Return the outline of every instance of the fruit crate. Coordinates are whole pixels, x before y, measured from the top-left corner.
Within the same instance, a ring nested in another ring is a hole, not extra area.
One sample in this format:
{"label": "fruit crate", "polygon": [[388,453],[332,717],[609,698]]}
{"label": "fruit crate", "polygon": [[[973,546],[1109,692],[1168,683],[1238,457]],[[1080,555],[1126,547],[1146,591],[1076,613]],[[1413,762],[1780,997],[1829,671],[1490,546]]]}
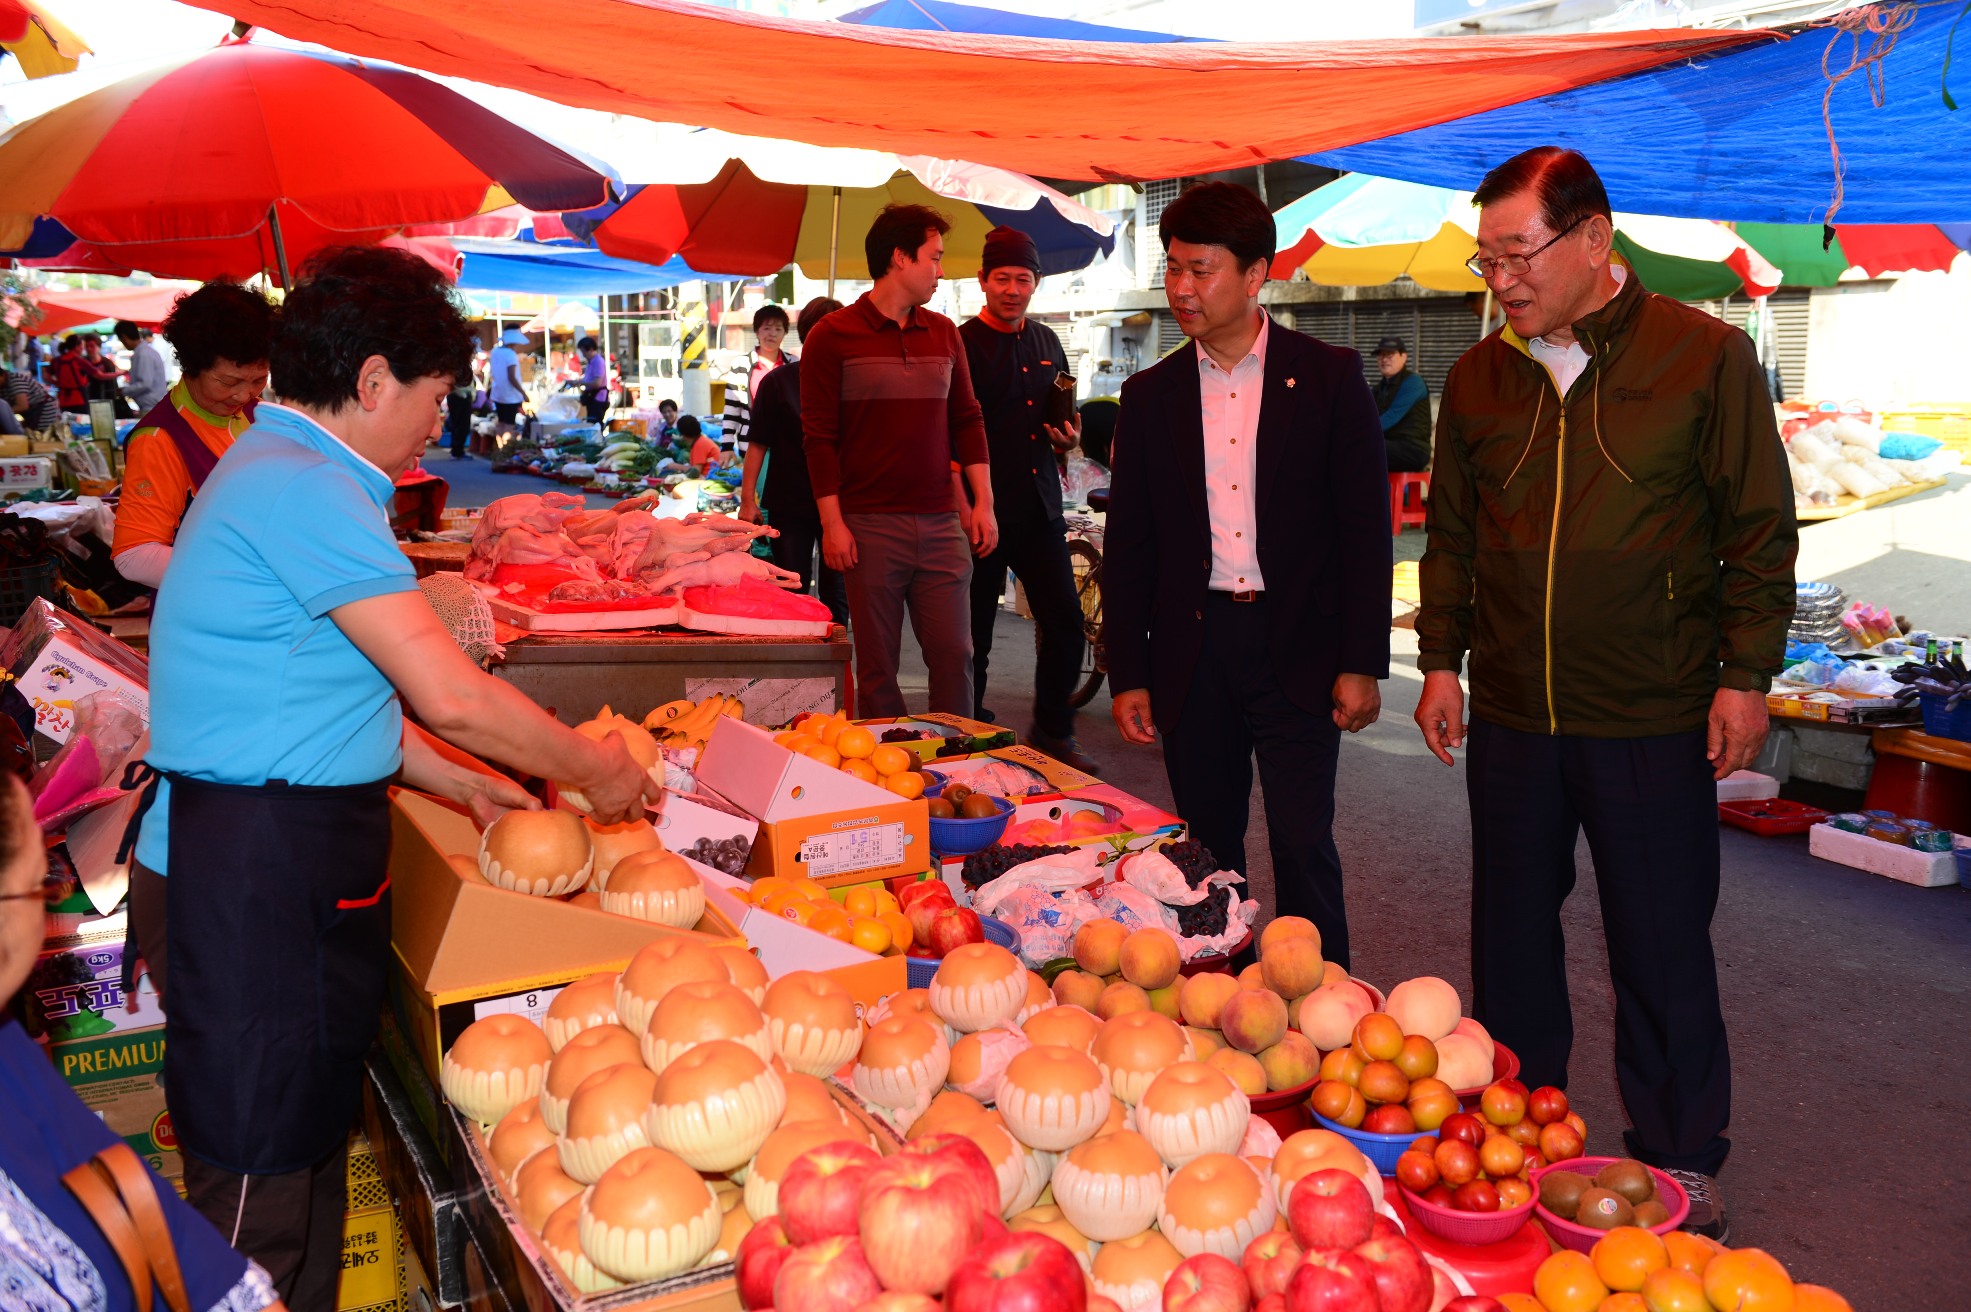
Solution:
{"label": "fruit crate", "polygon": [[1957,405],[1929,405],[1882,413],[1876,417],[1883,432],[1908,432],[1939,439],[1948,447],[1971,456],[1971,406]]}
{"label": "fruit crate", "polygon": [[1775,798],[1724,801],[1717,804],[1721,822],[1764,836],[1774,836],[1804,833],[1829,818],[1830,813],[1819,808]]}

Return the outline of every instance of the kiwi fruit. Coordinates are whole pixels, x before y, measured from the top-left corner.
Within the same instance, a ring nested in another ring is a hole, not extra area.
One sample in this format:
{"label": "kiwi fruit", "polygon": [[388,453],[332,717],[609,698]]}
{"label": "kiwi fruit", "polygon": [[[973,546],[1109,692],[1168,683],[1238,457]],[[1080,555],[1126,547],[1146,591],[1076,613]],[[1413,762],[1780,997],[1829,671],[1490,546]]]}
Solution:
{"label": "kiwi fruit", "polygon": [[950,819],[955,818],[957,813],[952,802],[944,797],[940,796],[927,799],[927,807],[929,816],[933,818]]}
{"label": "kiwi fruit", "polygon": [[1592,1185],[1582,1193],[1578,1200],[1574,1219],[1576,1223],[1596,1230],[1607,1230],[1634,1224],[1634,1208],[1624,1196],[1604,1188]]}
{"label": "kiwi fruit", "polygon": [[1656,1191],[1653,1177],[1646,1166],[1632,1159],[1620,1159],[1604,1167],[1594,1178],[1595,1185],[1620,1195],[1633,1206],[1643,1203],[1655,1196]]}
{"label": "kiwi fruit", "polygon": [[972,789],[961,783],[951,783],[944,788],[941,795],[954,808],[961,806],[973,793]]}
{"label": "kiwi fruit", "polygon": [[1544,1176],[1540,1184],[1540,1202],[1547,1210],[1564,1219],[1575,1220],[1579,1200],[1591,1183],[1587,1177],[1571,1171],[1553,1171]]}
{"label": "kiwi fruit", "polygon": [[962,817],[972,819],[989,818],[999,814],[994,798],[984,794],[974,793],[965,798],[959,808],[959,812]]}
{"label": "kiwi fruit", "polygon": [[1634,1206],[1634,1225],[1646,1228],[1652,1228],[1667,1223],[1670,1216],[1668,1209],[1659,1199],[1652,1198]]}

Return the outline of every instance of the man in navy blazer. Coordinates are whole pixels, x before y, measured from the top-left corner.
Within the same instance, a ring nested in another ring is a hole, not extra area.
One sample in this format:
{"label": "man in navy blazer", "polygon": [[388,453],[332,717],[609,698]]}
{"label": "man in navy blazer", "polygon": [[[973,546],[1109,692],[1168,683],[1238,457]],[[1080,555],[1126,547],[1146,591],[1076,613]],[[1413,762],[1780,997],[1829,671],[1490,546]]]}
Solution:
{"label": "man in navy blazer", "polygon": [[1207,183],[1184,191],[1161,216],[1168,304],[1191,342],[1124,384],[1116,433],[1103,569],[1106,654],[1116,723],[1126,741],[1149,745],[1160,730],[1176,810],[1224,868],[1244,871],[1253,759],[1257,755],[1275,876],[1276,914],[1304,915],[1319,928],[1327,960],[1350,962],[1340,860],[1331,834],[1340,732],[1356,732],[1378,718],[1379,680],[1388,676],[1391,564],[1383,438],[1358,355],[1272,323],[1258,303],[1275,249],[1275,224],[1257,195],[1230,183]]}

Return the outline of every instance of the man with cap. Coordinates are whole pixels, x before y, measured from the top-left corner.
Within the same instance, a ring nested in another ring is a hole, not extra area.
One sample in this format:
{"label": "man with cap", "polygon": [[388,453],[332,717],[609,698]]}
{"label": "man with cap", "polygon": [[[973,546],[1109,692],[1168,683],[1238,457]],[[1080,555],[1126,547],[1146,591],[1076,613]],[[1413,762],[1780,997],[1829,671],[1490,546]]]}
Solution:
{"label": "man with cap", "polygon": [[489,355],[489,398],[494,406],[497,422],[502,432],[512,431],[520,409],[527,397],[520,378],[517,348],[529,346],[529,340],[521,329],[507,329],[501,334],[500,342]]}
{"label": "man with cap", "polygon": [[1381,377],[1372,390],[1380,415],[1390,472],[1420,472],[1428,468],[1432,429],[1428,390],[1422,379],[1410,368],[1406,344],[1401,337],[1385,336],[1378,343],[1374,354]]}
{"label": "man with cap", "polygon": [[1082,754],[1074,736],[1075,712],[1069,701],[1083,657],[1082,617],[1067,546],[1057,453],[1074,445],[1079,426],[1071,417],[1063,427],[1048,422],[1050,400],[1065,374],[1066,354],[1053,329],[1026,316],[1041,273],[1037,247],[1029,234],[1001,225],[987,234],[978,279],[986,300],[978,315],[959,326],[988,438],[994,507],[1000,527],[999,548],[976,562],[970,586],[975,708],[979,719],[995,718],[984,707],[986,678],[996,616],[1009,567],[1022,582],[1039,631],[1030,740],[1041,751],[1088,773],[1097,773],[1095,764]]}

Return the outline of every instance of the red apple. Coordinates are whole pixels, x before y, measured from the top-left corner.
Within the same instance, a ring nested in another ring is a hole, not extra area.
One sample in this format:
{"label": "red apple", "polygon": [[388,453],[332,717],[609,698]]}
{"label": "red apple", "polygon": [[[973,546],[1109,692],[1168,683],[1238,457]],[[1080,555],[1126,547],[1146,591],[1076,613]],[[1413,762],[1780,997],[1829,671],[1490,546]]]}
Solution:
{"label": "red apple", "polygon": [[982,1213],[971,1177],[964,1166],[947,1157],[897,1154],[871,1170],[862,1190],[859,1231],[866,1259],[886,1289],[927,1294],[942,1291],[962,1258],[983,1239]]}
{"label": "red apple", "polygon": [[1162,1292],[1162,1312],[1246,1312],[1250,1304],[1249,1284],[1240,1268],[1221,1255],[1204,1251],[1187,1259],[1168,1276]]}
{"label": "red apple", "polygon": [[1243,1253],[1241,1266],[1251,1293],[1257,1299],[1262,1300],[1271,1295],[1283,1295],[1295,1268],[1299,1264],[1303,1251],[1288,1231],[1270,1230],[1254,1238]]}
{"label": "red apple", "polygon": [[767,1308],[773,1305],[774,1281],[785,1260],[795,1250],[780,1217],[772,1216],[752,1227],[743,1238],[735,1255],[735,1271],[741,1303],[747,1309]]}
{"label": "red apple", "polygon": [[1482,1213],[1499,1211],[1500,1199],[1497,1188],[1488,1180],[1474,1179],[1454,1189],[1452,1206],[1457,1210]]}
{"label": "red apple", "polygon": [[1288,1312],[1287,1302],[1283,1292],[1268,1295],[1262,1298],[1254,1305],[1253,1312]]}
{"label": "red apple", "polygon": [[920,899],[929,897],[943,900],[948,904],[955,905],[955,897],[950,886],[941,879],[934,878],[911,882],[902,886],[896,894],[900,908],[906,910]]}
{"label": "red apple", "polygon": [[864,1179],[883,1158],[867,1145],[844,1141],[815,1148],[800,1156],[783,1175],[778,1195],[778,1211],[791,1243],[804,1246],[832,1236],[855,1236],[858,1232],[858,1217]]}
{"label": "red apple", "polygon": [[1460,1112],[1447,1117],[1437,1131],[1440,1141],[1456,1140],[1467,1143],[1475,1149],[1482,1143],[1488,1132],[1488,1122],[1481,1117],[1468,1112]]}
{"label": "red apple", "polygon": [[1535,1124],[1542,1126],[1563,1120],[1570,1109],[1569,1101],[1564,1091],[1554,1086],[1544,1086],[1531,1092],[1528,1099],[1528,1115]]}
{"label": "red apple", "polygon": [[1371,1239],[1405,1238],[1405,1233],[1399,1225],[1388,1217],[1378,1211],[1372,1223]]}
{"label": "red apple", "polygon": [[1364,1132],[1386,1134],[1414,1134],[1418,1127],[1413,1115],[1404,1104],[1392,1102],[1373,1107],[1366,1112],[1360,1127]]}
{"label": "red apple", "polygon": [[1368,1262],[1379,1298],[1381,1312],[1428,1312],[1434,1287],[1430,1266],[1414,1243],[1406,1238],[1385,1240],[1373,1238],[1355,1249],[1356,1254]]}
{"label": "red apple", "polygon": [[1295,1183],[1289,1198],[1288,1219],[1293,1238],[1305,1250],[1329,1248],[1350,1249],[1369,1238],[1375,1211],[1371,1197],[1360,1179],[1351,1172],[1337,1169],[1324,1169],[1308,1174]]}
{"label": "red apple", "polygon": [[1420,1195],[1423,1200],[1439,1207],[1452,1208],[1453,1190],[1441,1181]]}
{"label": "red apple", "polygon": [[1047,1234],[1032,1231],[1012,1233],[978,1246],[958,1265],[945,1291],[944,1312],[1085,1312],[1090,1302],[1084,1271],[1068,1248]]}
{"label": "red apple", "polygon": [[937,1299],[918,1294],[895,1291],[886,1291],[863,1306],[860,1312],[939,1312],[940,1304]]}
{"label": "red apple", "polygon": [[1462,1295],[1445,1304],[1441,1312],[1506,1312],[1505,1305],[1498,1300],[1486,1295]]}
{"label": "red apple", "polygon": [[[910,1141],[899,1151],[902,1156],[920,1156],[947,1162],[961,1168],[972,1186],[980,1211],[994,1222],[999,1222],[999,1186],[997,1176],[983,1152],[974,1141],[961,1135],[938,1131]],[[1003,1223],[1000,1232],[1004,1233]]]}
{"label": "red apple", "polygon": [[984,933],[978,914],[969,908],[950,907],[938,912],[930,923],[927,941],[930,955],[941,958],[964,945],[985,942]]}
{"label": "red apple", "polygon": [[855,1312],[882,1292],[882,1286],[865,1259],[859,1241],[853,1236],[838,1235],[795,1248],[783,1263],[774,1281],[774,1307],[808,1312]]}
{"label": "red apple", "polygon": [[1367,1259],[1347,1250],[1324,1249],[1308,1253],[1290,1282],[1286,1297],[1287,1312],[1382,1312],[1373,1272]]}

